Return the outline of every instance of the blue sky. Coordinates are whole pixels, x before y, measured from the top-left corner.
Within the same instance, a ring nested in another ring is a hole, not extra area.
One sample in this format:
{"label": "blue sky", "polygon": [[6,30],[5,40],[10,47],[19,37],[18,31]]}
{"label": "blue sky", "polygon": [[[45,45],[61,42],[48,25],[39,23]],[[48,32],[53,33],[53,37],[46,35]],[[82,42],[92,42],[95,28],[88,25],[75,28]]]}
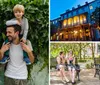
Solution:
{"label": "blue sky", "polygon": [[88,2],[95,1],[93,0],[50,0],[50,20],[52,20],[59,17],[60,15],[60,14],[64,13],[67,9],[72,9],[72,7],[75,7],[76,9],[77,5],[81,4],[79,5],[84,5],[86,1]]}

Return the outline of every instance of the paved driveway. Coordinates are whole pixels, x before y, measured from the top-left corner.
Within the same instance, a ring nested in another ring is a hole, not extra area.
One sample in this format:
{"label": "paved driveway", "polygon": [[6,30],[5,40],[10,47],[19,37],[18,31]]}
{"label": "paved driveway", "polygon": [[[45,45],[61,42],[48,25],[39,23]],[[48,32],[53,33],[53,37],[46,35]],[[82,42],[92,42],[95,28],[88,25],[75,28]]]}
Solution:
{"label": "paved driveway", "polygon": [[[76,79],[76,84],[74,85],[100,85],[100,81],[98,75],[96,76],[98,77],[94,77],[94,69],[82,69],[80,73],[80,80],[79,82],[76,78],[75,81]],[[50,85],[73,85],[71,83],[63,84],[61,81],[59,74],[60,73],[55,70],[54,70],[50,72]],[[67,72],[66,70],[66,75],[68,78],[69,79],[70,79],[69,76],[68,70]]]}

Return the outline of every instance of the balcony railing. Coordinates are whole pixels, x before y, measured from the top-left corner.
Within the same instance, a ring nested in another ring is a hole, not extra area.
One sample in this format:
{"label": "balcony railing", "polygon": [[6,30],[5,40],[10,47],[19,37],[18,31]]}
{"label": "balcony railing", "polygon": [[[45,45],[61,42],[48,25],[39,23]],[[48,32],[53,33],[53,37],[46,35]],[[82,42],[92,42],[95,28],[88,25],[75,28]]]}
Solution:
{"label": "balcony railing", "polygon": [[75,23],[74,22],[73,26],[79,25],[79,22]]}

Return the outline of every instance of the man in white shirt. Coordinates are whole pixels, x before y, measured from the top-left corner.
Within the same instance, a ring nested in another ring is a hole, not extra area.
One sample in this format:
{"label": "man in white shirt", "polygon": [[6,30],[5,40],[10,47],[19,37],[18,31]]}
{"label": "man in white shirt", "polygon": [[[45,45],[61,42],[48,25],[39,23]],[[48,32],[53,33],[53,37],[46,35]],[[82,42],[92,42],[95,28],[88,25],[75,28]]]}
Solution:
{"label": "man in white shirt", "polygon": [[0,52],[0,59],[2,59],[4,55],[4,54],[8,49],[9,51],[9,55],[10,59],[7,65],[7,67],[5,71],[5,76],[4,85],[27,85],[27,81],[28,73],[26,64],[24,60],[23,59],[23,55],[24,57],[23,51],[25,51],[27,53],[31,63],[35,62],[34,61],[34,57],[32,51],[25,43],[21,42],[20,41],[19,35],[21,31],[21,26],[17,25],[9,25],[11,26],[7,26],[7,31],[6,29],[8,40],[12,43],[8,43],[2,46]]}

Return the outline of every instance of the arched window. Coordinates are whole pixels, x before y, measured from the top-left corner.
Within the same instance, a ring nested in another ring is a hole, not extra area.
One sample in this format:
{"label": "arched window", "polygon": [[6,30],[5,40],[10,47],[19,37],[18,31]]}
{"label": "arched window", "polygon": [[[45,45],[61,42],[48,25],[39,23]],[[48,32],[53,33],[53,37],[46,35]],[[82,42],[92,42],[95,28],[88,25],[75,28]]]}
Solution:
{"label": "arched window", "polygon": [[71,25],[73,25],[73,19],[71,18],[68,19],[68,23],[69,27]]}
{"label": "arched window", "polygon": [[86,16],[84,15],[80,15],[80,23],[82,24],[86,22]]}
{"label": "arched window", "polygon": [[63,26],[64,28],[67,24],[67,20],[64,20],[63,22]]}
{"label": "arched window", "polygon": [[79,22],[79,18],[80,17],[76,16],[72,19],[74,19],[74,24],[78,24]]}

